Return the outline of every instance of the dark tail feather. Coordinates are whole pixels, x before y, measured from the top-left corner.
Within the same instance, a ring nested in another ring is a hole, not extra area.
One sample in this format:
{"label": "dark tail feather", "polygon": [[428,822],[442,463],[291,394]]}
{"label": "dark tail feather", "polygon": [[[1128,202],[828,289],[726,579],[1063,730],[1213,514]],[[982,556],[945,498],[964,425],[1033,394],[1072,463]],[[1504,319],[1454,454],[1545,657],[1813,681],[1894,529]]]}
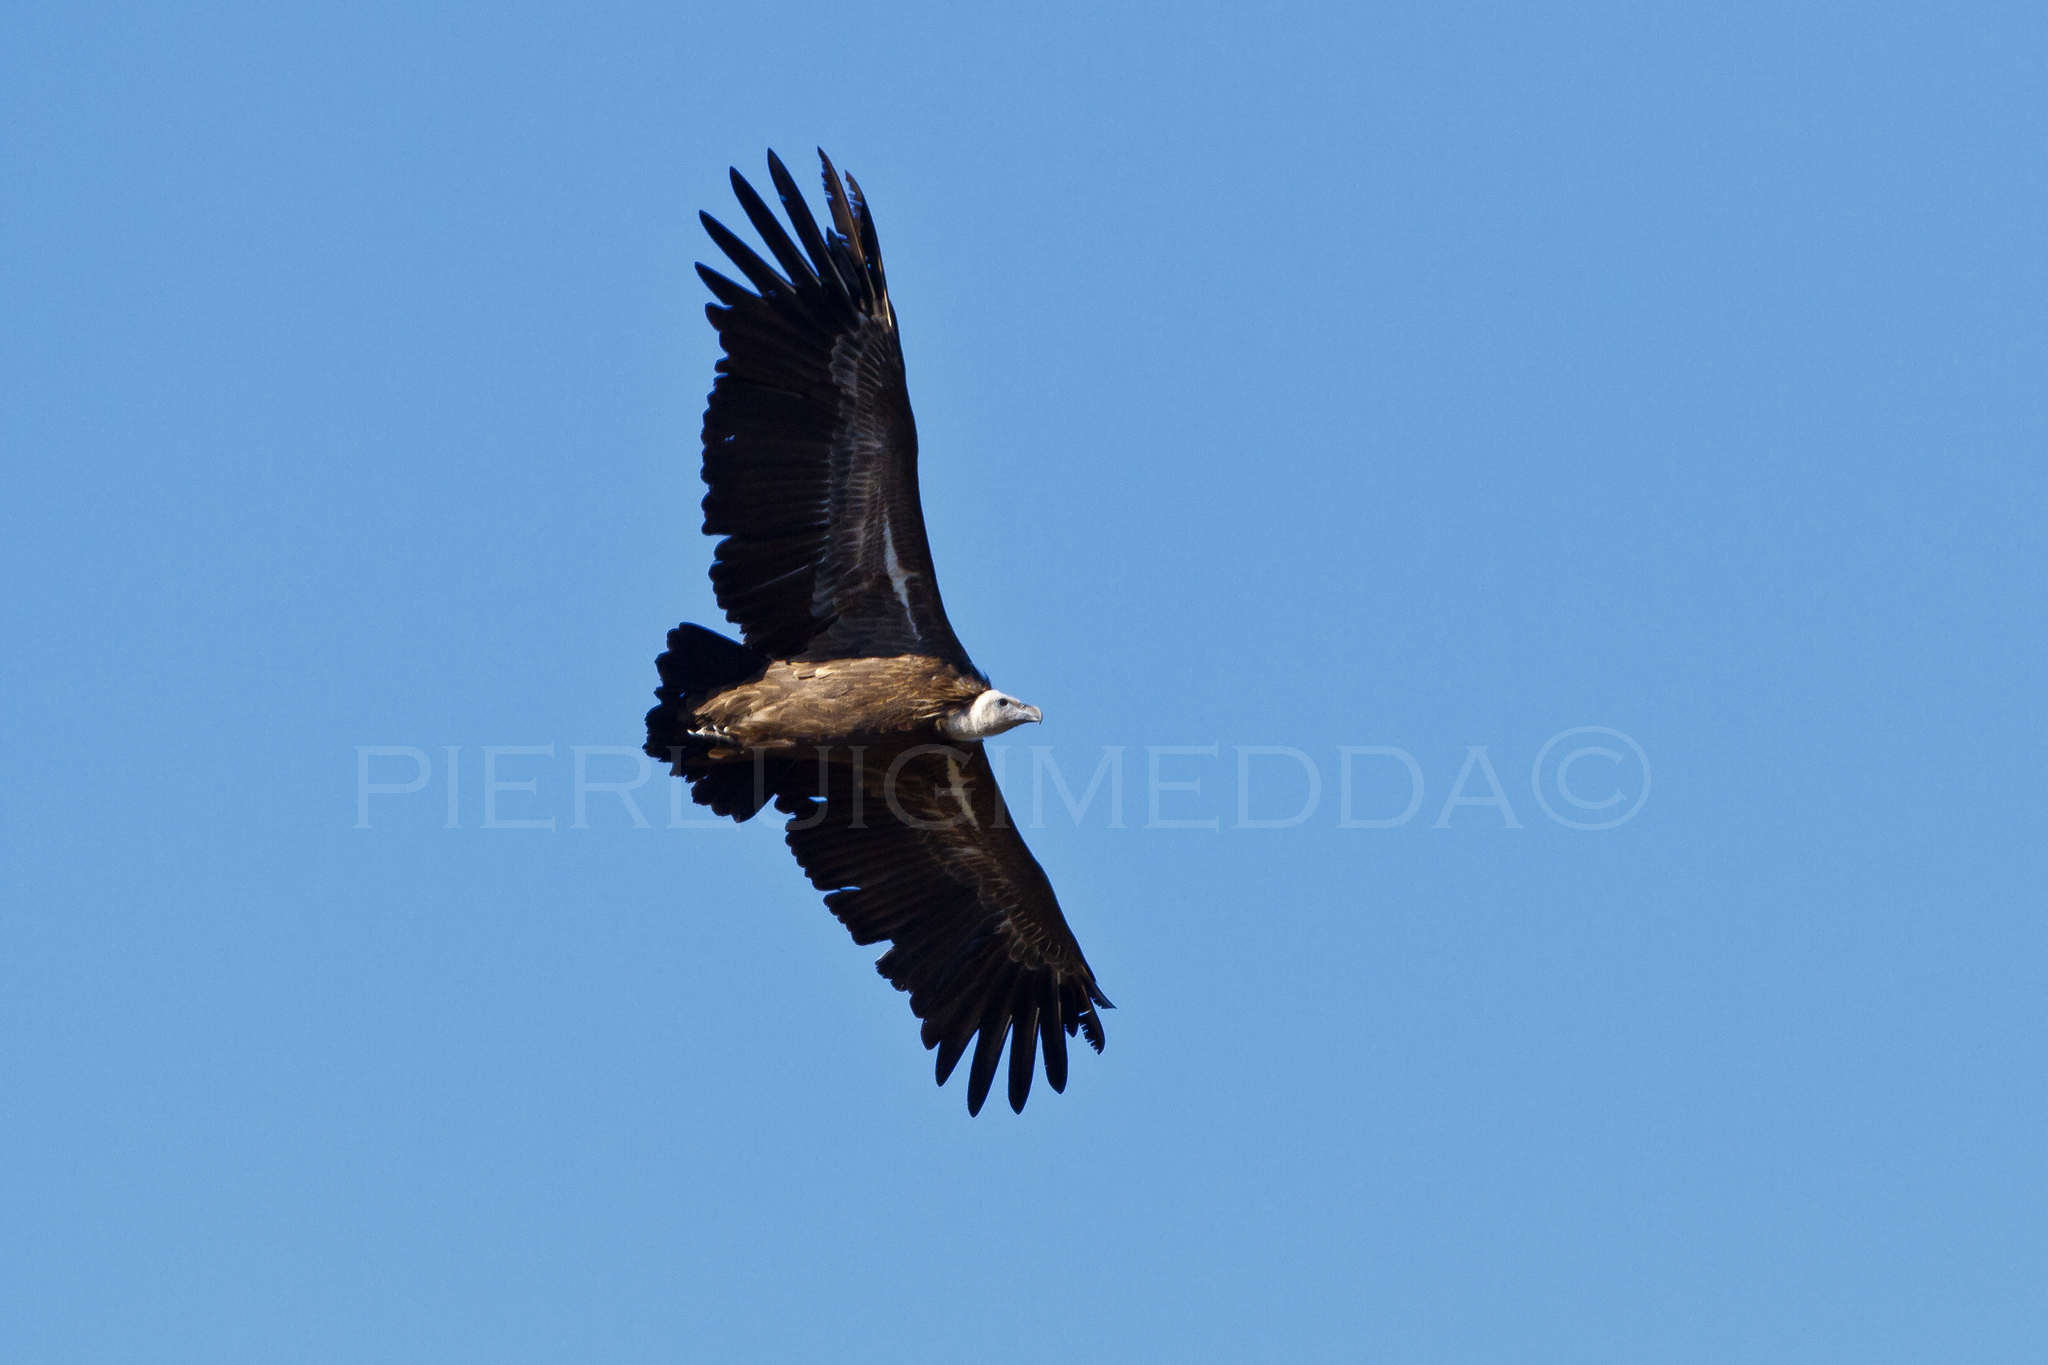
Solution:
{"label": "dark tail feather", "polygon": [[688,699],[757,678],[771,661],[739,643],[694,624],[683,623],[667,635],[667,650],[656,658],[661,683],[655,693],[659,703],[646,714],[646,754],[669,763],[673,775],[692,779],[694,800],[742,820],[749,818],[772,796],[783,775],[780,771],[755,774],[753,763],[731,771],[689,764],[712,747],[709,742],[691,733],[696,723]]}

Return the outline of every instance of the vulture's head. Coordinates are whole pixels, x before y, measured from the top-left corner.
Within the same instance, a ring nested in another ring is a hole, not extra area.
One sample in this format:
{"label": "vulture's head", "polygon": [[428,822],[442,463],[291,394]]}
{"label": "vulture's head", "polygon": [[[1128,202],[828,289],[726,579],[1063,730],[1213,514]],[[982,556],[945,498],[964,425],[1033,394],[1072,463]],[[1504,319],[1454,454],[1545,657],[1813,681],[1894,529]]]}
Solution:
{"label": "vulture's head", "polygon": [[951,737],[966,740],[978,740],[1002,733],[1028,722],[1040,722],[1043,714],[1039,710],[995,689],[983,691],[970,705],[947,718],[944,728]]}

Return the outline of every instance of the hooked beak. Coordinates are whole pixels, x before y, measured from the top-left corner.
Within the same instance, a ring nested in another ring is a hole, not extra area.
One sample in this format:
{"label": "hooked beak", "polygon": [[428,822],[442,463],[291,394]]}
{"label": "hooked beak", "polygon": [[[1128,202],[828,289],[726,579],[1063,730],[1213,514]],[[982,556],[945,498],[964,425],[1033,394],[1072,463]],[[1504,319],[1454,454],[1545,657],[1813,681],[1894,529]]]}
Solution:
{"label": "hooked beak", "polygon": [[1043,717],[1040,709],[1034,706],[1027,706],[1022,708],[1026,714],[1029,722],[1042,722]]}

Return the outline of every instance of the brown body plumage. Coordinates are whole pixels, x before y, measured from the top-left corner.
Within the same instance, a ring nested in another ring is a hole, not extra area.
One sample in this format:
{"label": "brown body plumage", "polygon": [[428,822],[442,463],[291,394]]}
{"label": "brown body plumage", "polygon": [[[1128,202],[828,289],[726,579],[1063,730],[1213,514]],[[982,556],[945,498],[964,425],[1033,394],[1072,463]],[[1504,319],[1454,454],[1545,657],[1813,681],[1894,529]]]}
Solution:
{"label": "brown body plumage", "polygon": [[714,692],[693,707],[701,728],[726,742],[708,755],[717,761],[737,758],[753,748],[770,752],[827,745],[910,743],[948,738],[941,726],[946,718],[969,707],[988,687],[984,680],[967,676],[940,658],[913,655],[771,662],[760,678]]}

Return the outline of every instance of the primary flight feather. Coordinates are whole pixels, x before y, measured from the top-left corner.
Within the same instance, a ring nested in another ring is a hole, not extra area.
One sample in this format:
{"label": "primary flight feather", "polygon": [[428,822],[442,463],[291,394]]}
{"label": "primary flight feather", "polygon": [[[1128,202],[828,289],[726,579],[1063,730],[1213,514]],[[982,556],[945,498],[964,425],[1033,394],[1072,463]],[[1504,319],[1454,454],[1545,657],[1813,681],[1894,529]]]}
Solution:
{"label": "primary flight feather", "polygon": [[858,944],[891,943],[876,968],[909,997],[942,1086],[972,1044],[967,1107],[980,1112],[1008,1041],[1008,1101],[1022,1111],[1042,1048],[1048,1083],[1064,1090],[1069,1035],[1104,1047],[1098,1008],[1109,1008],[1042,870],[1015,829],[983,748],[984,739],[1041,718],[1039,711],[993,688],[968,657],[947,620],[931,561],[917,485],[917,443],[897,329],[872,216],[858,185],[819,152],[830,225],[821,230],[788,171],[771,150],[767,165],[789,229],[735,169],[731,186],[774,265],[707,213],[699,217],[746,285],[701,265],[696,268],[717,301],[706,308],[724,350],[703,422],[704,533],[720,538],[710,572],[717,600],[744,643],[687,623],[670,632],[645,745],[717,813],[745,822],[771,801],[789,818],[785,842]]}

